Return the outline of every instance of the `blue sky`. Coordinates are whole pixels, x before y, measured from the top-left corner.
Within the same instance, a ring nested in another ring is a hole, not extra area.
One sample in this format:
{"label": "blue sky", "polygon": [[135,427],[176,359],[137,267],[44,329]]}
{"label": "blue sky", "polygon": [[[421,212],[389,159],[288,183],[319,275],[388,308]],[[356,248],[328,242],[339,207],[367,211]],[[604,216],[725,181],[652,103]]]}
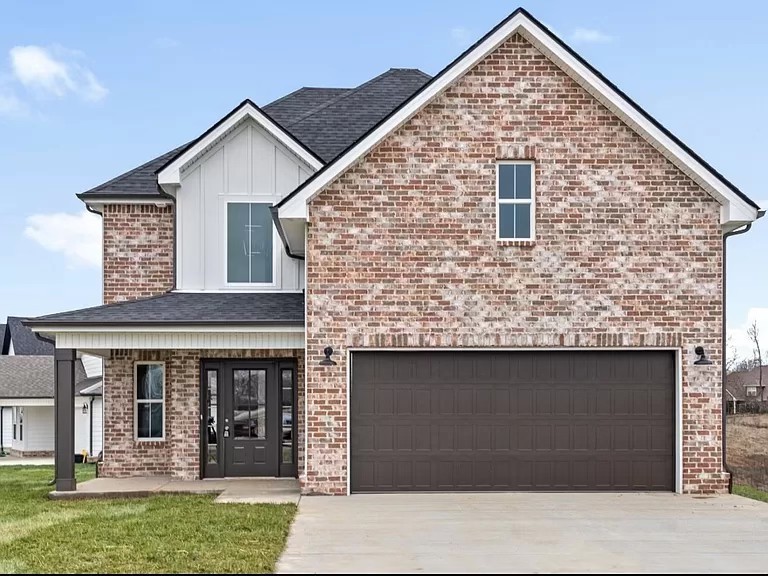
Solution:
{"label": "blue sky", "polygon": [[[98,261],[98,219],[83,214],[83,205],[73,196],[198,135],[247,96],[262,105],[301,86],[354,86],[391,67],[416,67],[434,74],[518,6],[517,2],[490,1],[290,2],[186,2],[3,2],[0,24],[0,231],[3,279],[0,283],[0,319],[7,315],[34,315],[99,304],[101,295]],[[768,2],[690,2],[540,1],[526,2],[525,7],[559,34],[597,68],[761,205],[768,206],[768,188],[762,171],[768,163],[766,95],[768,91]],[[742,354],[749,352],[742,332],[749,319],[759,319],[768,337],[768,217],[748,234],[729,241],[728,292],[729,328]]]}

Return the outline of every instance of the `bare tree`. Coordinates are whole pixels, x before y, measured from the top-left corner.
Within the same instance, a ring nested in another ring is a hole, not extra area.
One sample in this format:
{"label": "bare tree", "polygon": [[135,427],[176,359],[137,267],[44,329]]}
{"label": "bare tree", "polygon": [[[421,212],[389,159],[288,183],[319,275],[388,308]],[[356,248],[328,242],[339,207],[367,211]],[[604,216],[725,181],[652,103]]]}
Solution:
{"label": "bare tree", "polygon": [[738,370],[738,367],[741,361],[739,357],[738,352],[733,342],[732,336],[728,335],[726,342],[726,353],[725,370],[727,375]]}
{"label": "bare tree", "polygon": [[747,331],[747,335],[753,343],[754,357],[755,363],[758,370],[758,383],[761,394],[761,400],[763,397],[763,393],[762,368],[763,364],[759,338],[760,334],[756,319],[750,326]]}

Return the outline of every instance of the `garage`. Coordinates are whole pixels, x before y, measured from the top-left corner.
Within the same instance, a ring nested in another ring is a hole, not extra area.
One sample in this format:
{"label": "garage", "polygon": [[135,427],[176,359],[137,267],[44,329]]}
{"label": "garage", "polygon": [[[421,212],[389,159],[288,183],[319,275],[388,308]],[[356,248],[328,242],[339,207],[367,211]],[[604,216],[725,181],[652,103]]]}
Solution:
{"label": "garage", "polygon": [[667,350],[609,351],[577,350],[549,351],[352,351],[350,386],[350,487],[352,492],[432,491],[589,491],[674,490],[675,463],[675,353]]}

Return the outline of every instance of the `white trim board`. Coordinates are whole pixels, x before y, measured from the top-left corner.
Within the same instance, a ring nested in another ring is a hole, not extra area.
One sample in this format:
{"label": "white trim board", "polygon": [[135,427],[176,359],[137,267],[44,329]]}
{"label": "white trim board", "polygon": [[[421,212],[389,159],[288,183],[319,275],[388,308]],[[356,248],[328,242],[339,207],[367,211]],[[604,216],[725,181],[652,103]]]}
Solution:
{"label": "white trim board", "polygon": [[352,357],[354,352],[476,352],[480,351],[495,352],[552,351],[661,351],[674,352],[676,365],[675,370],[675,445],[674,493],[681,494],[683,490],[683,437],[682,404],[682,349],[678,347],[600,347],[586,346],[584,347],[434,347],[350,347],[346,348],[346,468],[347,477],[346,481],[347,495],[351,495],[351,439],[350,416],[352,376]]}
{"label": "white trim board", "polygon": [[19,406],[54,406],[54,398],[0,398],[0,406],[6,407]]}
{"label": "white trim board", "polygon": [[435,98],[496,49],[511,36],[518,33],[528,40],[561,69],[583,87],[711,195],[721,203],[721,224],[725,230],[732,229],[757,219],[759,211],[729,187],[710,169],[702,164],[636,108],[626,98],[589,68],[523,11],[516,11],[513,16],[506,20],[482,41],[469,50],[395,113],[316,175],[279,207],[279,218],[284,219],[307,219],[307,203],[384,139],[426,106]]}
{"label": "white trim board", "polygon": [[115,349],[140,349],[163,350],[192,349],[304,349],[305,339],[303,330],[295,331],[273,331],[253,332],[232,330],[223,332],[161,331],[152,332],[132,331],[87,331],[83,332],[73,331],[55,333],[56,347],[77,349],[96,355],[104,355],[103,351]]}
{"label": "white trim board", "polygon": [[157,174],[158,183],[167,193],[173,193],[181,183],[181,169],[201,154],[246,118],[251,118],[271,136],[302,161],[315,170],[319,170],[323,166],[322,162],[301,145],[283,129],[277,125],[249,101],[245,101],[227,117],[197,141]]}

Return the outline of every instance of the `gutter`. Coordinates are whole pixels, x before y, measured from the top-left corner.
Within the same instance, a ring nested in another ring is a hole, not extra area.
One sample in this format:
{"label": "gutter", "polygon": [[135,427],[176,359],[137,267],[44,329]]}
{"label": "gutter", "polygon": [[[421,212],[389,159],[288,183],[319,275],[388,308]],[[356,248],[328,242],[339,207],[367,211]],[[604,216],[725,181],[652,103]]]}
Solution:
{"label": "gutter", "polygon": [[286,253],[289,257],[297,260],[304,261],[305,257],[291,252],[282,224],[279,218],[279,205],[270,206],[270,210],[273,222],[277,230],[279,236],[285,248]]}
{"label": "gutter", "polygon": [[[726,388],[727,376],[725,369],[725,360],[727,352],[726,343],[727,334],[726,327],[726,303],[727,269],[726,259],[727,249],[726,240],[731,237],[743,234],[747,232],[751,229],[753,223],[751,222],[743,227],[726,233],[723,236],[722,267],[722,328],[721,343],[722,349],[721,353],[722,379],[722,426],[721,424],[722,460],[723,467],[729,474],[729,480],[728,491],[732,494],[733,482],[733,473],[727,463],[727,394],[729,393]],[[756,220],[762,218],[765,214],[765,210],[758,210]]]}

